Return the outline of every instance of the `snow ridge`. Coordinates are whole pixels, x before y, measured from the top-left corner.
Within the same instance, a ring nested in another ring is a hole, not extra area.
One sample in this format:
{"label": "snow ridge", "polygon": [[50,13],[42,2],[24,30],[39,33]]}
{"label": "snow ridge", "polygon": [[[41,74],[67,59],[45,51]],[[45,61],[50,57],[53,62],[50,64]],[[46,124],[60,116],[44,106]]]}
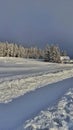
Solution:
{"label": "snow ridge", "polygon": [[53,106],[48,108],[47,110],[43,111],[41,111],[39,115],[38,115],[33,119],[26,121],[23,127],[24,127],[24,130],[31,130],[29,129],[36,130],[73,130],[73,88],[70,88],[64,95],[60,100],[58,103]]}
{"label": "snow ridge", "polygon": [[64,71],[63,71],[55,73],[45,74],[38,74],[36,77],[35,75],[30,77],[25,78],[21,76],[20,78],[11,80],[3,81],[1,81],[0,86],[0,102],[2,103],[6,103],[12,101],[12,99],[17,97],[23,95],[28,92],[33,91],[38,88],[40,88],[52,83],[54,83],[68,78],[73,77],[73,69],[70,70]]}

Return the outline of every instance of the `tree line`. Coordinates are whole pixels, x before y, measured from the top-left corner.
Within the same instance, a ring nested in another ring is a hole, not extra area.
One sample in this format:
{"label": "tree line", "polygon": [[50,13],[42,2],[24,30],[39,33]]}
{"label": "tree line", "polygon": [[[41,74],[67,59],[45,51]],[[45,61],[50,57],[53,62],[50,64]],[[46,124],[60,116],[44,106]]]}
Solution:
{"label": "tree line", "polygon": [[60,49],[58,45],[47,45],[45,51],[44,55],[45,53],[45,59],[44,57],[45,61],[47,61],[59,63],[61,62],[60,57],[63,56],[67,56],[67,53],[64,49],[64,51]]}
{"label": "tree line", "polygon": [[44,59],[45,61],[54,62],[58,62],[59,64],[60,60],[60,56],[67,55],[66,52],[67,51],[61,51],[58,45],[46,45],[45,49],[41,49],[36,47],[33,47],[27,48],[21,45],[18,45],[14,43],[10,43],[6,42],[7,43],[0,42],[0,57],[18,57],[27,58],[40,59]]}

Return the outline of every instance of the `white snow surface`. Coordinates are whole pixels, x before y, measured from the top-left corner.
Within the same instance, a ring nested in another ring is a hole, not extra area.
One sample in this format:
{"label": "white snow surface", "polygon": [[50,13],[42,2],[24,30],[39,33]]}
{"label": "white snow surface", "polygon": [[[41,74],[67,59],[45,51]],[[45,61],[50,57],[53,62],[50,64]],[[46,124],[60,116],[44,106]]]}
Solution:
{"label": "white snow surface", "polygon": [[23,126],[24,130],[73,130],[73,88],[70,88],[58,102],[51,107],[48,107],[47,110],[42,111],[36,116],[32,119],[31,120],[27,120]]}
{"label": "white snow surface", "polygon": [[71,64],[62,64],[50,63],[46,63],[42,61],[18,58],[0,58],[0,130],[73,130],[73,80],[73,65]]}
{"label": "white snow surface", "polygon": [[23,95],[28,92],[33,91],[38,88],[46,86],[48,84],[49,84],[60,81],[64,79],[69,78],[73,76],[73,65],[67,65],[47,63],[41,61],[35,60],[26,59],[18,58],[2,58],[4,57],[0,58],[0,102],[2,103],[6,103],[12,100],[12,99],[17,97]]}

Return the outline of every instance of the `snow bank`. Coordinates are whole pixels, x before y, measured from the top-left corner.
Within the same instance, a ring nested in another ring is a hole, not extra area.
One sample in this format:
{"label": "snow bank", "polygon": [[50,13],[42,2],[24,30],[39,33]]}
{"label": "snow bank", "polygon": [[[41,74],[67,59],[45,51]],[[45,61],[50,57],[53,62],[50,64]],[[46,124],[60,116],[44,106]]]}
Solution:
{"label": "snow bank", "polygon": [[73,69],[71,70],[65,71],[57,73],[43,74],[39,76],[40,75],[35,76],[35,75],[30,77],[24,78],[16,79],[5,81],[1,81],[0,86],[0,102],[4,103],[2,102],[6,103],[12,100],[12,99],[17,97],[23,95],[28,92],[33,91],[38,88],[40,88],[52,83],[54,83],[68,78],[73,77]]}
{"label": "snow bank", "polygon": [[26,121],[23,127],[24,127],[24,130],[31,130],[29,129],[34,130],[73,130],[73,87],[71,88],[70,88],[58,102],[59,103],[57,103],[53,106],[48,108],[47,110],[43,111],[40,112],[39,115],[38,115],[33,119]]}

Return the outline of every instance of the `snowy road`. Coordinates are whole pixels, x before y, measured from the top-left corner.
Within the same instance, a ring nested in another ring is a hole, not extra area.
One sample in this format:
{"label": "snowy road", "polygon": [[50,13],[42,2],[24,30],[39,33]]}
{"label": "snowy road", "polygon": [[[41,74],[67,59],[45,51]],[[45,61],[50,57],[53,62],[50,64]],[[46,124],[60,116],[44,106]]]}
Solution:
{"label": "snowy road", "polygon": [[18,98],[7,104],[0,104],[0,129],[3,130],[17,130],[17,128],[21,126],[25,120],[29,119],[34,116],[39,112],[42,110],[43,110],[50,105],[52,105],[58,101],[70,87],[73,87],[73,78],[69,78],[71,79],[64,80],[60,82],[53,84],[47,86],[36,90],[33,92],[31,92],[23,96]]}

